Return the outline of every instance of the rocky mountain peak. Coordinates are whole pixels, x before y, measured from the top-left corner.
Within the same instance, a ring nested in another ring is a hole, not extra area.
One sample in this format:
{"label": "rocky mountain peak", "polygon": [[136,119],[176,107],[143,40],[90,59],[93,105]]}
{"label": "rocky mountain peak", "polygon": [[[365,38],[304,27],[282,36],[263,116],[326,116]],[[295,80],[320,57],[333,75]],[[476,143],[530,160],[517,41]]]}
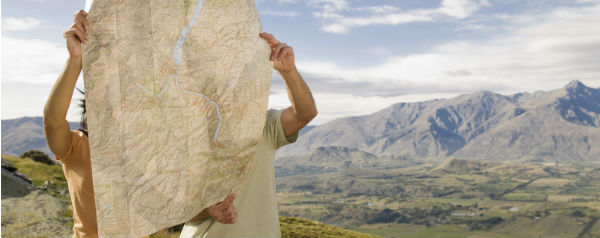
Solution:
{"label": "rocky mountain peak", "polygon": [[600,90],[599,89],[591,88],[587,86],[578,80],[574,80],[570,82],[563,88],[567,91],[569,97],[585,97],[592,96],[600,94]]}
{"label": "rocky mountain peak", "polygon": [[576,79],[567,84],[564,89],[568,92],[565,96],[558,98],[554,105],[564,119],[569,122],[586,126],[600,127],[600,90],[588,87]]}
{"label": "rocky mountain peak", "polygon": [[582,89],[587,88],[581,81],[577,80],[572,80],[563,88],[568,89]]}

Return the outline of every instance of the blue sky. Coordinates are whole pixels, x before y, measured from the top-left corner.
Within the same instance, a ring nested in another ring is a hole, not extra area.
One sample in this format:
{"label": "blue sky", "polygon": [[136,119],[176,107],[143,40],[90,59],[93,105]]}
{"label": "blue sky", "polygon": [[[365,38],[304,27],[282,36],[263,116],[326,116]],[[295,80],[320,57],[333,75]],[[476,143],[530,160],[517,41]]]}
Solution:
{"label": "blue sky", "polygon": [[[591,87],[600,87],[600,0],[553,1],[549,0],[426,0],[414,1],[392,0],[255,0],[265,31],[275,34],[279,39],[293,46],[297,57],[297,65],[314,94],[320,114],[312,123],[319,124],[341,117],[369,114],[395,103],[452,97],[460,94],[486,90],[507,94],[525,91],[548,90],[559,88],[576,78]],[[85,7],[85,0],[3,0],[2,5],[2,96],[2,119],[41,115],[46,98],[67,57],[61,32],[71,24],[73,13]],[[289,105],[283,81],[274,73],[270,101],[270,107],[281,108]],[[75,100],[68,114],[68,120],[79,120]],[[84,88],[81,79],[77,86]],[[76,93],[75,99],[82,97]]]}

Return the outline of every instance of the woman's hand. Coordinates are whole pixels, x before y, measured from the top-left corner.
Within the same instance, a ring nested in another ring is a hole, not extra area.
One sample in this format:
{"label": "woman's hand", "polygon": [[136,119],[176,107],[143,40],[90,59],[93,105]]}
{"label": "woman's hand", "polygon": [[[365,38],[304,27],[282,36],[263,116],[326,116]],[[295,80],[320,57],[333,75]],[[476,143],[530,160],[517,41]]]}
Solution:
{"label": "woman's hand", "polygon": [[65,30],[63,34],[66,40],[66,43],[70,58],[81,58],[82,52],[81,47],[81,43],[85,43],[88,41],[87,30],[89,27],[89,23],[86,18],[87,14],[84,10],[80,10],[74,14],[74,23],[66,30]]}
{"label": "woman's hand", "polygon": [[282,43],[278,40],[271,34],[267,33],[261,33],[258,35],[267,41],[272,51],[271,53],[270,60],[274,62],[274,68],[282,74],[285,74],[293,72],[297,70],[295,64],[295,58],[294,53],[292,47],[291,47],[284,43]]}

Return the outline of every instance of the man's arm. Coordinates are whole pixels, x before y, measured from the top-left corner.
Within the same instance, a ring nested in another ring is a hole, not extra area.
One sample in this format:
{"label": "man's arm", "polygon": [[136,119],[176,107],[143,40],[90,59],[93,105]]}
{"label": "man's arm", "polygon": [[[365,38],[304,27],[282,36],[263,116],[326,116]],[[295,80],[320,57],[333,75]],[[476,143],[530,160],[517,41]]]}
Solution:
{"label": "man's arm", "polygon": [[295,56],[292,48],[284,43],[279,42],[273,35],[266,33],[262,33],[259,35],[268,42],[272,50],[270,60],[274,62],[274,67],[280,74],[283,78],[286,84],[289,99],[292,105],[283,111],[281,117],[281,123],[286,137],[296,134],[317,115],[317,111],[315,102],[310,90],[298,71],[295,65]]}
{"label": "man's arm", "polygon": [[72,143],[72,139],[69,126],[66,117],[76,82],[82,68],[81,43],[87,40],[86,30],[89,26],[85,17],[87,13],[80,11],[75,14],[74,23],[69,29],[64,32],[69,53],[69,57],[63,70],[54,85],[49,96],[44,109],[44,118],[43,123],[47,142],[50,149],[53,153],[59,157],[64,156]]}

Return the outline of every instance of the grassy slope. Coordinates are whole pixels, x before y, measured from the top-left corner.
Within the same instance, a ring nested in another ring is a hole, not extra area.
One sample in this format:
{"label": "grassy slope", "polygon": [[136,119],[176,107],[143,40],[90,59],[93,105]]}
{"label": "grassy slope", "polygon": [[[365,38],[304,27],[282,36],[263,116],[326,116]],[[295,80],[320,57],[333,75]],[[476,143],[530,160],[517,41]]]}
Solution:
{"label": "grassy slope", "polygon": [[330,225],[304,218],[290,217],[280,217],[280,224],[282,236],[284,238],[296,238],[300,237],[307,238],[325,238],[348,237],[359,237],[370,238],[379,237],[374,235],[362,233],[355,231],[348,230],[338,227]]}
{"label": "grassy slope", "polygon": [[49,165],[42,163],[40,163],[28,158],[24,159],[18,157],[6,155],[2,155],[2,158],[7,160],[11,162],[17,169],[17,171],[28,176],[31,180],[34,185],[38,186],[42,186],[45,181],[49,181],[60,188],[67,188],[67,185],[62,168],[62,166],[58,164],[54,165]]}
{"label": "grassy slope", "polygon": [[[341,237],[350,238],[377,238],[379,236],[341,228],[304,218],[292,217],[279,217],[282,236],[282,238],[337,238]],[[180,232],[171,232],[165,229],[151,235],[151,238],[174,238],[179,237]]]}

